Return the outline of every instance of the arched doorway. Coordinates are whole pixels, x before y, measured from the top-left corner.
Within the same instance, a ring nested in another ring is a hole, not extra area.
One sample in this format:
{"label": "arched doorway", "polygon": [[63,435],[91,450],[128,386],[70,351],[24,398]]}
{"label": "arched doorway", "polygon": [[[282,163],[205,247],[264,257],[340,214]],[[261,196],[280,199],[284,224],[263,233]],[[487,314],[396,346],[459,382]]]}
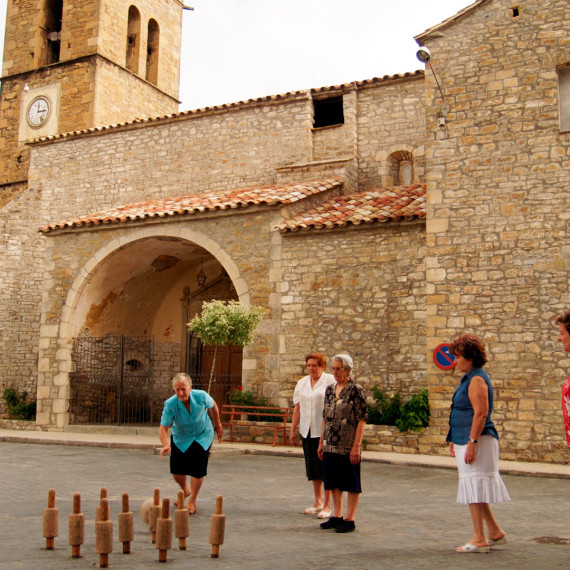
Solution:
{"label": "arched doorway", "polygon": [[[216,298],[237,299],[237,294],[231,280],[218,260],[200,245],[178,237],[154,236],[130,242],[108,253],[92,271],[81,293],[73,318],[72,369],[70,375],[70,423],[143,423],[157,424],[160,418],[163,401],[172,395],[171,379],[176,373],[188,369],[190,361],[186,323],[201,310],[202,301]],[[228,349],[228,355],[219,359],[216,370],[220,380],[212,394],[220,405],[225,402],[227,391],[233,386],[241,385],[241,351]],[[195,384],[199,388],[206,369],[209,377],[210,349],[203,346]],[[198,280],[199,272],[207,276],[205,283]]]}

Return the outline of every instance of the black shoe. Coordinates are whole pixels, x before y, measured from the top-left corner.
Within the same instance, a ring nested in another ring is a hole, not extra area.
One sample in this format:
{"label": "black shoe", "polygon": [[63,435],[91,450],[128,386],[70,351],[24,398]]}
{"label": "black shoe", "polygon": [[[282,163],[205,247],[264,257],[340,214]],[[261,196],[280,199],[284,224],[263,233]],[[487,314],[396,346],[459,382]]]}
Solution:
{"label": "black shoe", "polygon": [[332,516],[326,521],[320,524],[320,528],[323,529],[334,529],[338,527],[343,522],[343,518],[341,517],[336,517]]}
{"label": "black shoe", "polygon": [[339,524],[335,527],[335,532],[340,533],[344,533],[353,532],[355,529],[355,525],[354,521],[348,520],[341,520]]}

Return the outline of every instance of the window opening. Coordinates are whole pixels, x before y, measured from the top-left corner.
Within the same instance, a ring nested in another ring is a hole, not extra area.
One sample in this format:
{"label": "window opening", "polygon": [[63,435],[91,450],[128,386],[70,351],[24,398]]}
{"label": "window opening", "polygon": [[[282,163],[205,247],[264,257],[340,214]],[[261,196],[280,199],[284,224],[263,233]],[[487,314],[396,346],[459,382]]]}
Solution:
{"label": "window opening", "polygon": [[343,96],[330,97],[323,99],[313,99],[314,117],[314,122],[313,127],[316,128],[344,124],[343,100]]}
{"label": "window opening", "polygon": [[150,19],[148,25],[147,53],[146,72],[146,80],[156,85],[158,78],[158,66],[159,44],[159,39],[160,33],[158,24],[155,19]]}
{"label": "window opening", "polygon": [[512,16],[514,17],[518,17],[520,14],[519,8],[518,6],[516,7],[512,7]]}
{"label": "window opening", "polygon": [[388,158],[388,176],[383,179],[383,186],[392,186],[411,185],[413,182],[413,157],[410,152],[401,150],[391,153]]}
{"label": "window opening", "polygon": [[130,6],[128,13],[127,46],[126,44],[126,67],[134,73],[138,73],[139,69],[140,39],[141,18],[139,10],[134,6]]}
{"label": "window opening", "polygon": [[45,4],[45,19],[43,28],[45,36],[46,46],[46,50],[45,65],[60,62],[61,31],[62,27],[63,0],[47,0]]}

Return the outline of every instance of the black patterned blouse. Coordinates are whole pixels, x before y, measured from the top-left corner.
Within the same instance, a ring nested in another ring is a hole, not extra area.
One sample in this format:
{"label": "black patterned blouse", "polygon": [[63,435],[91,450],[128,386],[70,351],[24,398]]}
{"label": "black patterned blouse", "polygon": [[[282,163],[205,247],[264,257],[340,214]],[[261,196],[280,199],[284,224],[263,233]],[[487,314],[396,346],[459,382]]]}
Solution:
{"label": "black patterned blouse", "polygon": [[323,441],[323,451],[326,452],[346,455],[350,453],[355,437],[357,425],[362,420],[368,420],[368,415],[365,390],[350,378],[347,384],[342,390],[339,396],[335,396],[335,384],[330,385],[326,388],[323,413],[324,422]]}

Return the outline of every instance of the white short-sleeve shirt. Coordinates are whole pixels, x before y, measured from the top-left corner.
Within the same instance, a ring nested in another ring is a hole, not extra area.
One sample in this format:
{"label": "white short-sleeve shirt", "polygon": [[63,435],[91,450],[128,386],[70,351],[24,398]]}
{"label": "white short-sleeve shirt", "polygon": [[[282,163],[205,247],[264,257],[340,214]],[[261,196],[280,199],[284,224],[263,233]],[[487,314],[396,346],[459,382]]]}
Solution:
{"label": "white short-sleeve shirt", "polygon": [[293,400],[294,405],[300,404],[300,411],[299,432],[305,438],[310,434],[311,438],[316,438],[320,437],[321,431],[321,424],[323,416],[324,398],[325,391],[328,385],[336,383],[333,374],[323,373],[313,388],[311,385],[311,380],[309,374],[298,381],[294,391]]}

